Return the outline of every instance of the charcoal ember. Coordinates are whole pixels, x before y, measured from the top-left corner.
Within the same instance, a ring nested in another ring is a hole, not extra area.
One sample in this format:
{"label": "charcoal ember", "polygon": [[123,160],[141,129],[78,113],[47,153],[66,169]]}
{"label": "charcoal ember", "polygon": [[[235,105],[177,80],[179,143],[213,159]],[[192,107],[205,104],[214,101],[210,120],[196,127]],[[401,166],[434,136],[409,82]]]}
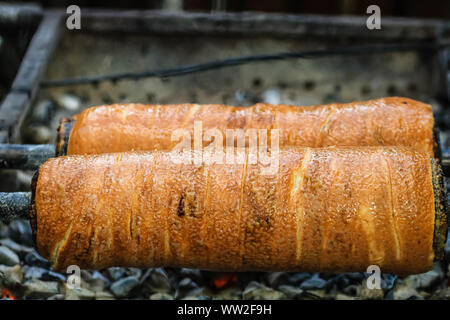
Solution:
{"label": "charcoal ember", "polygon": [[286,299],[286,295],[283,292],[274,290],[274,289],[268,287],[261,283],[255,281],[251,281],[247,286],[243,292],[243,299],[248,300],[269,300]]}
{"label": "charcoal ember", "polygon": [[299,298],[299,299],[304,300],[323,300],[327,298],[327,295],[325,290],[319,290],[315,289],[317,290],[305,290],[301,295]]}
{"label": "charcoal ember", "polygon": [[138,279],[141,278],[142,274],[142,270],[138,268],[133,267],[129,267],[125,269],[125,274],[128,276],[132,276],[138,278]]}
{"label": "charcoal ember", "polygon": [[429,299],[432,300],[450,300],[450,286],[446,287],[448,288],[437,290],[429,296]]}
{"label": "charcoal ember", "polygon": [[111,267],[107,269],[107,273],[109,277],[112,281],[116,281],[123,277],[125,274],[125,268],[117,267]]}
{"label": "charcoal ember", "polygon": [[237,90],[234,95],[234,97],[237,103],[239,103],[243,104],[248,101],[252,101],[254,98],[251,92],[242,90]]}
{"label": "charcoal ember", "polygon": [[24,133],[24,138],[28,141],[37,144],[44,144],[49,143],[53,136],[52,130],[48,127],[43,125],[32,125],[25,128]]}
{"label": "charcoal ember", "polygon": [[26,255],[34,250],[33,248],[23,245],[21,245],[8,238],[4,239],[0,239],[0,245],[3,246],[7,247],[16,253],[20,258],[24,258]]}
{"label": "charcoal ember", "polygon": [[383,299],[385,294],[383,290],[374,288],[372,289],[368,288],[365,284],[359,287],[357,295],[359,299],[368,300],[379,300]]}
{"label": "charcoal ember", "polygon": [[10,267],[0,264],[0,289],[4,285],[3,282],[6,276],[6,275],[12,267]]}
{"label": "charcoal ember", "polygon": [[95,292],[95,299],[98,300],[115,300],[114,296],[110,293],[105,291],[100,291],[102,292]]}
{"label": "charcoal ember", "polygon": [[101,272],[97,271],[93,271],[91,275],[94,280],[98,279],[103,281],[105,284],[105,286],[109,286],[110,282],[109,281]]}
{"label": "charcoal ember", "polygon": [[262,97],[263,102],[271,104],[280,104],[281,98],[280,92],[278,89],[274,88],[275,89],[269,89],[263,92]]}
{"label": "charcoal ember", "polygon": [[1,274],[4,278],[4,276],[12,267],[11,266],[7,266],[3,265],[0,264],[0,276]]}
{"label": "charcoal ember", "polygon": [[[328,273],[314,273],[317,274],[319,278],[332,282],[336,276],[336,274]],[[344,273],[343,275],[345,275]]]}
{"label": "charcoal ember", "polygon": [[429,289],[436,285],[441,281],[443,277],[442,273],[436,270],[431,270],[431,271],[421,274],[407,276],[404,280],[404,283],[408,286],[414,289]]}
{"label": "charcoal ember", "polygon": [[64,291],[64,300],[81,300],[77,294],[72,290],[67,290],[69,291]]}
{"label": "charcoal ember", "polygon": [[42,280],[47,281],[58,281],[65,282],[67,279],[68,278],[64,275],[60,273],[50,270],[47,271],[49,272],[44,273],[41,277]]}
{"label": "charcoal ember", "polygon": [[187,277],[185,278],[184,278],[179,282],[179,286],[178,289],[186,290],[193,289],[198,287],[197,283],[191,279]]}
{"label": "charcoal ember", "polygon": [[353,284],[351,284],[341,289],[342,293],[343,293],[350,296],[356,296],[358,292],[359,285]]}
{"label": "charcoal ember", "polygon": [[138,278],[131,276],[129,276],[118,280],[111,285],[110,289],[114,296],[118,298],[123,298],[128,296],[132,290],[138,286],[139,282]]}
{"label": "charcoal ember", "polygon": [[9,234],[8,229],[9,229],[8,226],[1,222],[0,223],[0,239],[3,239],[8,237],[8,232]]}
{"label": "charcoal ember", "polygon": [[11,288],[15,288],[19,286],[23,281],[23,274],[22,269],[20,265],[16,265],[12,267],[4,274],[4,278],[3,283],[6,287]]}
{"label": "charcoal ember", "polygon": [[204,287],[197,287],[190,290],[185,291],[183,290],[178,290],[175,295],[176,298],[187,299],[185,298],[190,298],[194,300],[198,300],[198,298],[203,297],[204,297],[205,290]]}
{"label": "charcoal ember", "polygon": [[346,273],[346,275],[349,279],[353,281],[353,283],[357,283],[361,284],[370,274],[368,274],[361,272],[354,272],[352,273]]}
{"label": "charcoal ember", "polygon": [[198,269],[185,268],[181,268],[179,272],[180,276],[184,277],[188,277],[198,282],[200,282],[204,279],[203,276],[202,272]]}
{"label": "charcoal ember", "polygon": [[73,111],[71,112],[77,111],[80,109],[81,105],[81,100],[78,96],[71,94],[60,94],[62,95],[58,95],[55,99],[58,105],[59,106],[68,111]]}
{"label": "charcoal ember", "polygon": [[275,289],[279,287],[281,284],[286,283],[289,277],[288,273],[284,272],[271,272],[273,273],[269,273],[267,277],[267,282],[269,286]]}
{"label": "charcoal ember", "polygon": [[81,270],[81,276],[84,281],[89,285],[90,290],[94,291],[95,292],[99,292],[104,291],[110,284],[110,282],[104,275],[97,271],[90,272],[85,270]]}
{"label": "charcoal ember", "polygon": [[397,279],[397,276],[389,274],[382,274],[381,284],[381,288],[384,290],[391,290],[394,286]]}
{"label": "charcoal ember", "polygon": [[93,277],[90,271],[86,270],[81,270],[81,271],[80,275],[83,280],[87,282],[91,281],[92,279],[93,281]]}
{"label": "charcoal ember", "polygon": [[309,273],[295,273],[290,276],[289,276],[288,280],[287,280],[289,284],[296,285],[300,284],[303,281],[311,277],[311,274]]}
{"label": "charcoal ember", "polygon": [[61,293],[63,293],[65,297],[66,300],[91,300],[95,299],[96,296],[95,292],[83,287],[79,287],[73,288],[69,287],[65,282],[62,286]]}
{"label": "charcoal ember", "polygon": [[24,297],[27,299],[46,299],[54,295],[59,293],[59,286],[58,282],[52,281],[47,282],[35,279],[28,281],[24,283]]}
{"label": "charcoal ember", "polygon": [[186,296],[180,299],[183,300],[211,300],[211,297],[207,296],[199,295],[195,296]]}
{"label": "charcoal ember", "polygon": [[29,266],[25,265],[23,267],[24,276],[25,280],[38,279],[42,278],[45,273],[48,273],[49,270],[42,268],[33,266]]}
{"label": "charcoal ember", "polygon": [[344,274],[339,274],[332,278],[331,277],[331,282],[336,285],[336,286],[338,289],[342,289],[346,287],[351,284],[351,280]]}
{"label": "charcoal ember", "polygon": [[423,298],[416,289],[413,288],[408,286],[408,285],[403,282],[399,283],[397,283],[397,284],[393,290],[393,294],[392,296],[394,300],[423,300]]}
{"label": "charcoal ember", "polygon": [[[236,274],[236,279],[237,277],[239,283],[243,285],[245,285],[251,282],[252,281],[260,282],[264,282],[265,281],[267,277],[267,273],[261,272],[239,272],[237,273]],[[217,278],[217,274],[216,272],[214,278]]]}
{"label": "charcoal ember", "polygon": [[17,181],[19,185],[21,190],[29,190],[30,186],[31,186],[32,180],[34,173],[34,171],[30,172],[27,172],[19,170],[18,172],[17,170]]}
{"label": "charcoal ember", "polygon": [[288,299],[297,299],[301,297],[303,293],[303,290],[298,287],[289,285],[281,285],[277,288],[286,295]]}
{"label": "charcoal ember", "polygon": [[101,279],[94,279],[89,282],[88,282],[90,290],[94,291],[95,292],[101,292],[105,290],[106,289],[106,285],[104,281]]}
{"label": "charcoal ember", "polygon": [[394,290],[392,289],[390,290],[389,290],[386,292],[385,293],[384,299],[387,300],[394,300],[393,294]]}
{"label": "charcoal ember", "polygon": [[25,256],[24,261],[27,265],[31,266],[35,266],[43,268],[48,269],[51,267],[51,264],[45,259],[39,255],[36,251],[32,251]]}
{"label": "charcoal ember", "polygon": [[423,290],[419,290],[421,291],[418,291],[420,296],[424,299],[429,299],[431,295],[429,292]]}
{"label": "charcoal ember", "polygon": [[13,251],[7,247],[3,246],[0,246],[0,264],[3,265],[9,266],[13,266],[20,263],[20,260],[17,254]]}
{"label": "charcoal ember", "polygon": [[31,119],[30,119],[32,123],[39,123],[45,125],[50,126],[51,119],[54,117],[55,113],[55,107],[56,107],[54,102],[50,100],[42,100],[33,108],[31,116]]}
{"label": "charcoal ember", "polygon": [[[226,278],[234,273],[230,272],[225,272],[205,271],[201,271],[201,276],[199,277],[198,275],[192,276],[191,274],[183,273],[180,272],[179,275],[182,276],[181,278],[189,277],[201,285],[206,284],[212,287],[216,287],[215,282],[217,279]],[[246,275],[246,273],[242,273],[241,275]]]}
{"label": "charcoal ember", "polygon": [[8,232],[8,236],[17,243],[31,247],[33,246],[32,231],[28,221],[19,219],[17,220],[13,220],[9,225]]}
{"label": "charcoal ember", "polygon": [[341,293],[337,293],[335,297],[335,300],[356,300],[356,297],[354,297]]}
{"label": "charcoal ember", "polygon": [[237,287],[231,287],[218,291],[214,296],[214,298],[220,300],[238,300],[242,299],[242,291]]}
{"label": "charcoal ember", "polygon": [[199,286],[196,282],[191,279],[187,277],[178,282],[178,288],[176,288],[175,297],[176,298],[185,297],[189,295],[193,295],[192,292],[196,292],[196,289],[200,288],[199,287]]}
{"label": "charcoal ember", "polygon": [[166,293],[155,293],[149,296],[150,301],[151,300],[173,300],[174,298],[170,294]]}
{"label": "charcoal ember", "polygon": [[[155,268],[153,269],[148,269],[142,278],[142,283],[143,283],[150,288],[151,292],[168,293],[172,291],[172,287],[169,280],[168,273],[162,268]],[[190,279],[189,277],[184,279]]]}
{"label": "charcoal ember", "polygon": [[301,283],[300,288],[304,290],[324,289],[328,286],[328,282],[325,280],[321,278],[320,278],[318,274],[314,274],[312,277],[306,280]]}
{"label": "charcoal ember", "polygon": [[[194,299],[197,300],[212,300],[212,297],[211,296],[203,295],[202,296],[198,296]],[[186,298],[185,300],[187,300]]]}

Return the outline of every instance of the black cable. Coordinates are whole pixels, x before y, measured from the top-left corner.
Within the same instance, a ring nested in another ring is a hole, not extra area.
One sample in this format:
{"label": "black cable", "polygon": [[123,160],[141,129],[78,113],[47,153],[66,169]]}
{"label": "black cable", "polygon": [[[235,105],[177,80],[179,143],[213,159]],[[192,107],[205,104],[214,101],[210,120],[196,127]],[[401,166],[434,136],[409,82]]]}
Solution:
{"label": "black cable", "polygon": [[334,49],[316,50],[300,52],[285,52],[273,54],[243,56],[197,64],[188,65],[179,67],[139,72],[128,72],[112,74],[78,77],[64,79],[41,81],[40,87],[52,87],[73,85],[91,83],[97,83],[101,81],[117,81],[123,79],[132,79],[136,80],[144,78],[150,78],[155,77],[166,78],[227,67],[242,65],[255,62],[270,61],[304,58],[302,59],[319,58],[327,56],[371,54],[407,51],[428,50],[432,49],[439,50],[449,47],[450,43],[432,43],[421,42],[417,43],[407,43],[380,45],[366,45],[336,48]]}

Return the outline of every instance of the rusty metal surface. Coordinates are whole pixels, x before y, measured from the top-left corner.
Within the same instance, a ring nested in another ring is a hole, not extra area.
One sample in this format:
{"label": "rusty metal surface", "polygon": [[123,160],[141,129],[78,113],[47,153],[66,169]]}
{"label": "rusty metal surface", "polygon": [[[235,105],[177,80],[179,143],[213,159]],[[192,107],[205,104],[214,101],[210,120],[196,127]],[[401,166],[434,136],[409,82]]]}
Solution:
{"label": "rusty metal surface", "polygon": [[434,38],[439,31],[446,35],[449,31],[448,23],[442,20],[425,19],[383,18],[382,23],[382,29],[375,32],[370,32],[365,28],[367,16],[325,16],[308,14],[304,15],[255,13],[256,12],[228,13],[223,12],[214,14],[206,13],[183,12],[151,10],[131,10],[130,11],[83,9],[82,23],[84,30],[99,32],[128,32],[168,34],[173,33],[186,34],[239,35],[271,37],[314,37],[321,36],[325,37],[379,39],[383,41],[397,39],[401,40]]}

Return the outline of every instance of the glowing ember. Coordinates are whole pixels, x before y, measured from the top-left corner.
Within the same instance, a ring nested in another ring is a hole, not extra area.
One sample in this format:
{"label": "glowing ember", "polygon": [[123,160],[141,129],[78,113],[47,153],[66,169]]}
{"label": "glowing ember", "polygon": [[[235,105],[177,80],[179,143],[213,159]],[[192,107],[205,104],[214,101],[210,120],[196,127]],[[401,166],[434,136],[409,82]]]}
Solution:
{"label": "glowing ember", "polygon": [[228,285],[237,283],[237,278],[236,273],[227,273],[213,280],[213,281],[215,288],[219,289],[223,288]]}
{"label": "glowing ember", "polygon": [[3,299],[16,300],[16,298],[14,296],[8,289],[5,288],[0,291],[0,298]]}

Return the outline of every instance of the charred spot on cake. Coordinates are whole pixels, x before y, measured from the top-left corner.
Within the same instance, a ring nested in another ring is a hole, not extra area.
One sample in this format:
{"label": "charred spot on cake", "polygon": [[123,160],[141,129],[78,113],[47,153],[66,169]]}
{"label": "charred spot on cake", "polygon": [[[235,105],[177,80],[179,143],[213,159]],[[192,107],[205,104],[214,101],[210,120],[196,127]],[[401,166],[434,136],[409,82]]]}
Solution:
{"label": "charred spot on cake", "polygon": [[31,189],[32,193],[31,198],[29,209],[29,214],[30,224],[32,231],[32,236],[33,242],[35,247],[37,247],[37,219],[38,221],[36,202],[36,193],[39,176],[40,171],[40,167],[39,167],[34,174],[32,180],[31,185]]}
{"label": "charred spot on cake", "polygon": [[178,205],[177,212],[178,217],[183,217],[185,215],[184,208],[184,193],[182,193],[180,197]]}
{"label": "charred spot on cake", "polygon": [[448,215],[449,209],[447,201],[447,188],[441,166],[439,161],[431,157],[432,180],[434,195],[435,217],[435,224],[433,238],[433,249],[435,256],[435,260],[442,260],[445,255],[445,247],[447,240],[448,220],[449,216]]}
{"label": "charred spot on cake", "polygon": [[177,214],[180,218],[186,215],[192,217],[196,217],[197,205],[197,198],[195,192],[191,191],[188,191],[184,190],[181,195],[178,203]]}

